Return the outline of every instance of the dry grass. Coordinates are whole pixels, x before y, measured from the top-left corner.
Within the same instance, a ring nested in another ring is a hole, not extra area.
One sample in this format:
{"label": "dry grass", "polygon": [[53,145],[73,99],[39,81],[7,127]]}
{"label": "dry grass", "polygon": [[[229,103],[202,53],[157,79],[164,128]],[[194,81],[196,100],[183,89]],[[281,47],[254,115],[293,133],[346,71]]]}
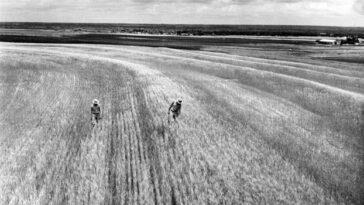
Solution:
{"label": "dry grass", "polygon": [[[307,63],[272,61],[273,67],[268,66],[269,60],[199,52],[184,52],[167,49],[131,47],[73,45],[63,46],[2,44],[0,60],[1,106],[6,109],[0,115],[0,127],[3,131],[0,136],[2,158],[0,162],[0,204],[342,204],[360,204],[362,200],[362,156],[363,96],[361,71],[348,69],[338,70],[328,67],[316,67]],[[171,101],[181,96],[185,99],[178,125],[167,125],[167,107]],[[104,112],[102,122],[92,130],[89,119],[89,104],[93,98],[99,98]],[[335,87],[337,79],[342,79],[343,84]]]}

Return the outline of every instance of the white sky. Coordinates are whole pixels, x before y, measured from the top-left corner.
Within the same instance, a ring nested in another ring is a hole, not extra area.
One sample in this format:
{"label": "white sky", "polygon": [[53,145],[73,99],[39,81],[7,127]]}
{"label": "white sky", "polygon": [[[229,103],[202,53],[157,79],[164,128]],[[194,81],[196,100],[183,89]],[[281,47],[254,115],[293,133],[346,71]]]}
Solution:
{"label": "white sky", "polygon": [[344,26],[359,26],[364,27],[364,0],[0,0],[0,21],[53,22],[80,22],[103,23],[152,23],[207,24],[279,24],[302,25],[321,25]]}

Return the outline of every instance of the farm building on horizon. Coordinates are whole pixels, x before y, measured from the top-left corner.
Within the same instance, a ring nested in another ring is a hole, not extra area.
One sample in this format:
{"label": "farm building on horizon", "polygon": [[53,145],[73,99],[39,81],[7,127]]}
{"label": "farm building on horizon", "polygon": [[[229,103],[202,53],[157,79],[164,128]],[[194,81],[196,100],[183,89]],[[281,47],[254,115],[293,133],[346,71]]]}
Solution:
{"label": "farm building on horizon", "polygon": [[350,36],[339,37],[335,39],[319,39],[315,41],[319,44],[334,45],[338,45],[351,44],[358,45],[360,44],[360,40],[357,36],[353,36],[349,35]]}
{"label": "farm building on horizon", "polygon": [[320,39],[315,41],[319,44],[334,45],[340,45],[341,43],[341,39]]}

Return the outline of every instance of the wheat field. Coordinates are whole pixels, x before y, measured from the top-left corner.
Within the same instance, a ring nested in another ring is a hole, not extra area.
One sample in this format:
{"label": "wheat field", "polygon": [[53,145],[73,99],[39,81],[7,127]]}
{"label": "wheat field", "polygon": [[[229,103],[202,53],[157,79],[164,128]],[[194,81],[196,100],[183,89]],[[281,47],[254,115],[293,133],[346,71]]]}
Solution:
{"label": "wheat field", "polygon": [[[347,204],[360,204],[364,202],[363,164],[364,102],[364,68],[355,65],[302,60],[292,61],[283,57],[269,58],[267,53],[254,56],[244,49],[219,47],[196,51],[132,46],[52,44],[24,44],[0,43],[0,105],[2,109],[0,116],[0,204]],[[167,111],[169,104],[178,97],[183,98],[182,113],[177,123],[167,124]],[[103,113],[101,122],[93,129],[90,123],[90,106],[94,97],[100,100]]]}

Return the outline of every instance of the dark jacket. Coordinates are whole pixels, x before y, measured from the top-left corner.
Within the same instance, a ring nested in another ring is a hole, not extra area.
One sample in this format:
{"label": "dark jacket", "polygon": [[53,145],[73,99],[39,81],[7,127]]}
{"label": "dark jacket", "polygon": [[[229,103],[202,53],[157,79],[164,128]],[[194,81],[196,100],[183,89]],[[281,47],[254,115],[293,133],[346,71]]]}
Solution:
{"label": "dark jacket", "polygon": [[93,114],[100,115],[101,111],[101,109],[99,105],[95,105],[97,106],[94,105],[92,106],[91,107],[91,114]]}
{"label": "dark jacket", "polygon": [[169,108],[168,111],[172,111],[173,113],[177,113],[179,115],[181,111],[181,104],[180,104],[176,102],[172,102],[172,103]]}

